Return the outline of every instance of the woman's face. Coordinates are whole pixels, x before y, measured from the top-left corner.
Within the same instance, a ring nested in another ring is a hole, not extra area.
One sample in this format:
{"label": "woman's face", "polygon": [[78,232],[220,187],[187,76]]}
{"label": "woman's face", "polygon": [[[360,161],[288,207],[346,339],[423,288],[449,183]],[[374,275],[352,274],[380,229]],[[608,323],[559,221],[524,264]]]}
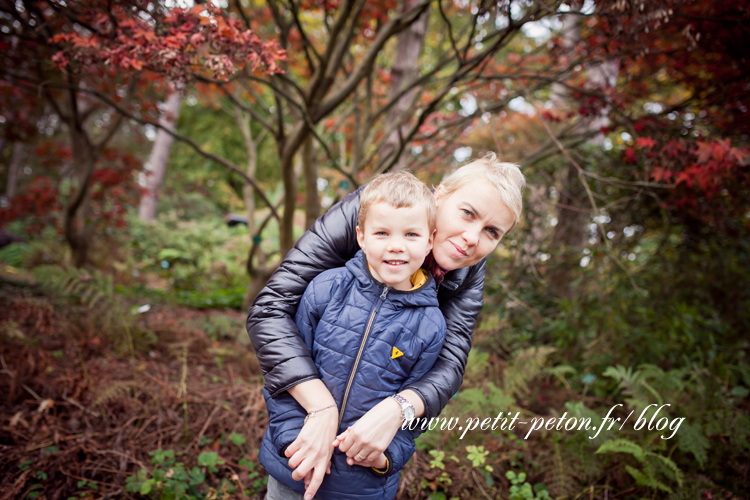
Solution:
{"label": "woman's face", "polygon": [[470,266],[477,263],[494,250],[504,234],[511,229],[515,220],[513,212],[501,201],[496,188],[489,182],[483,179],[473,179],[447,195],[441,185],[434,194],[437,207],[436,228],[433,250],[433,257],[440,266],[448,271]]}

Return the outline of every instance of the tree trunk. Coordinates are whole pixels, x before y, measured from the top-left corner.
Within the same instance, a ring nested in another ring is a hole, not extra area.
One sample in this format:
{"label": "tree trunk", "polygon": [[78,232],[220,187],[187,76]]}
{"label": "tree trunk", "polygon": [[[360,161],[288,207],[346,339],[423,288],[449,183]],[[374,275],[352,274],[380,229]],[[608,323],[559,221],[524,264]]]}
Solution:
{"label": "tree trunk", "polygon": [[90,215],[90,185],[95,167],[95,160],[93,147],[80,123],[74,123],[70,125],[73,158],[74,162],[76,184],[67,201],[64,214],[64,232],[66,240],[71,250],[73,264],[79,268],[84,266],[88,260],[88,253],[91,241],[91,234],[90,227],[92,223]]}
{"label": "tree trunk", "polygon": [[[403,88],[414,80],[418,73],[418,62],[423,48],[429,11],[425,11],[410,27],[399,35],[395,58],[391,71],[391,80],[390,99],[394,99]],[[391,108],[385,120],[385,130],[391,132],[382,147],[381,164],[391,160],[394,155],[400,155],[392,169],[397,170],[406,167],[406,158],[401,152],[403,135],[407,133],[408,123],[399,124],[411,109],[416,89],[404,94]],[[402,12],[410,10],[418,3],[414,0],[405,0],[403,5]]]}
{"label": "tree trunk", "polygon": [[[572,299],[571,281],[580,262],[594,208],[588,199],[585,187],[576,167],[570,164],[561,180],[560,191],[556,216],[558,222],[553,232],[551,249],[554,253],[553,266],[548,276],[552,293],[561,298]],[[589,67],[585,87],[599,89],[606,86],[614,85],[618,71],[618,65],[613,60]],[[562,18],[565,45],[571,50],[580,43],[580,27],[581,17],[577,15],[567,15]],[[594,132],[609,124],[608,109],[604,109],[597,117],[590,117],[581,124],[581,132]],[[562,109],[570,106],[570,89],[553,83],[551,97],[556,106]],[[601,133],[586,141],[592,146],[601,147],[604,137]]]}
{"label": "tree trunk", "polygon": [[294,242],[293,230],[294,214],[296,206],[297,188],[297,178],[294,167],[294,154],[287,154],[282,157],[280,166],[282,171],[282,178],[284,189],[284,206],[282,218],[279,229],[279,243],[281,256],[285,256],[293,246]]}
{"label": "tree trunk", "polygon": [[571,282],[582,257],[582,251],[586,241],[586,232],[590,218],[591,207],[587,203],[585,190],[578,176],[577,168],[569,164],[560,185],[560,195],[556,214],[557,222],[552,235],[552,242],[550,247],[553,254],[553,266],[548,276],[550,291],[559,298],[572,299],[572,294]]}
{"label": "tree trunk", "polygon": [[23,156],[23,144],[19,141],[14,141],[8,172],[5,196],[9,204],[14,197],[15,197],[17,188],[18,176],[21,167],[21,163]]}
{"label": "tree trunk", "polygon": [[[166,131],[159,129],[149,158],[145,166],[146,180],[146,191],[141,200],[139,210],[139,216],[142,220],[150,222],[154,220],[157,212],[158,198],[165,176],[171,148],[174,140],[172,136]],[[165,102],[165,108],[159,120],[160,125],[175,132],[180,109],[182,97],[180,91],[172,88]]]}
{"label": "tree trunk", "polygon": [[[242,110],[239,106],[235,106],[234,109],[237,122],[246,147],[247,156],[246,175],[254,180],[257,172],[258,152],[258,146],[261,140],[262,134],[257,138],[253,138],[249,114]],[[246,181],[243,186],[243,198],[248,224],[247,222],[248,233],[251,241],[255,234],[255,208],[256,210],[254,187]]]}
{"label": "tree trunk", "polygon": [[312,135],[309,135],[306,139],[300,152],[301,156],[305,185],[305,212],[306,216],[305,225],[305,230],[308,230],[320,215],[320,204],[317,185],[318,175],[317,163],[313,157],[313,150]]}

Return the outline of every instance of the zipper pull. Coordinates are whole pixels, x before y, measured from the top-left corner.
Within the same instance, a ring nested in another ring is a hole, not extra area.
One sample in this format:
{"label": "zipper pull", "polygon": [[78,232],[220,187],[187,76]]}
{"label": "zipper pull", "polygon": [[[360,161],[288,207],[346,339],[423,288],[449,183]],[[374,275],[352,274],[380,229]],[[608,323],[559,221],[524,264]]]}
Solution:
{"label": "zipper pull", "polygon": [[387,286],[385,286],[380,296],[381,301],[382,300],[385,300],[388,292],[389,291],[389,287]]}

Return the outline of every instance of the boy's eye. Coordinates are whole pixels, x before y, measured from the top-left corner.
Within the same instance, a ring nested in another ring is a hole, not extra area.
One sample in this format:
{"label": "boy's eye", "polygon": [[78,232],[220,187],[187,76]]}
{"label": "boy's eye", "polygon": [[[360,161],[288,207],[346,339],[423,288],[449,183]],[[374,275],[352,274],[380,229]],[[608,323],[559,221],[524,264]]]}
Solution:
{"label": "boy's eye", "polygon": [[410,232],[406,234],[406,236],[411,238],[415,238],[419,237],[419,234],[412,232]]}
{"label": "boy's eye", "polygon": [[379,231],[374,234],[377,236],[387,236],[387,233],[384,231]]}

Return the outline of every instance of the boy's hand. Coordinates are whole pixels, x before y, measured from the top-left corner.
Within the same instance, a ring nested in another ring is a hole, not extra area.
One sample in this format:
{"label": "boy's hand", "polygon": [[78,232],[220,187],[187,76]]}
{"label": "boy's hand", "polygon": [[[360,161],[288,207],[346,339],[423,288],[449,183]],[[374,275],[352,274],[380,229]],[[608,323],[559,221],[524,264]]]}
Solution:
{"label": "boy's hand", "polygon": [[360,418],[355,424],[335,438],[334,445],[347,455],[347,461],[348,465],[379,466],[371,464],[381,463],[383,453],[386,449],[401,426],[401,412],[399,404],[391,398],[386,398]]}
{"label": "boy's hand", "polygon": [[285,454],[289,459],[289,465],[293,470],[292,477],[296,482],[305,478],[305,500],[309,500],[313,498],[323,480],[325,473],[330,471],[330,461],[333,450],[332,442],[335,436],[338,423],[338,416],[336,411],[325,411],[315,415],[305,423],[296,440],[286,449]]}
{"label": "boy's hand", "polygon": [[[386,468],[387,460],[384,453],[377,455],[374,453],[370,453],[365,459],[361,459],[361,455],[359,456],[355,455],[355,458],[347,457],[347,461],[348,465],[352,466],[356,465],[364,467],[374,467],[380,469]],[[333,441],[333,446],[336,447],[340,445],[346,438],[351,428],[350,426]]]}

